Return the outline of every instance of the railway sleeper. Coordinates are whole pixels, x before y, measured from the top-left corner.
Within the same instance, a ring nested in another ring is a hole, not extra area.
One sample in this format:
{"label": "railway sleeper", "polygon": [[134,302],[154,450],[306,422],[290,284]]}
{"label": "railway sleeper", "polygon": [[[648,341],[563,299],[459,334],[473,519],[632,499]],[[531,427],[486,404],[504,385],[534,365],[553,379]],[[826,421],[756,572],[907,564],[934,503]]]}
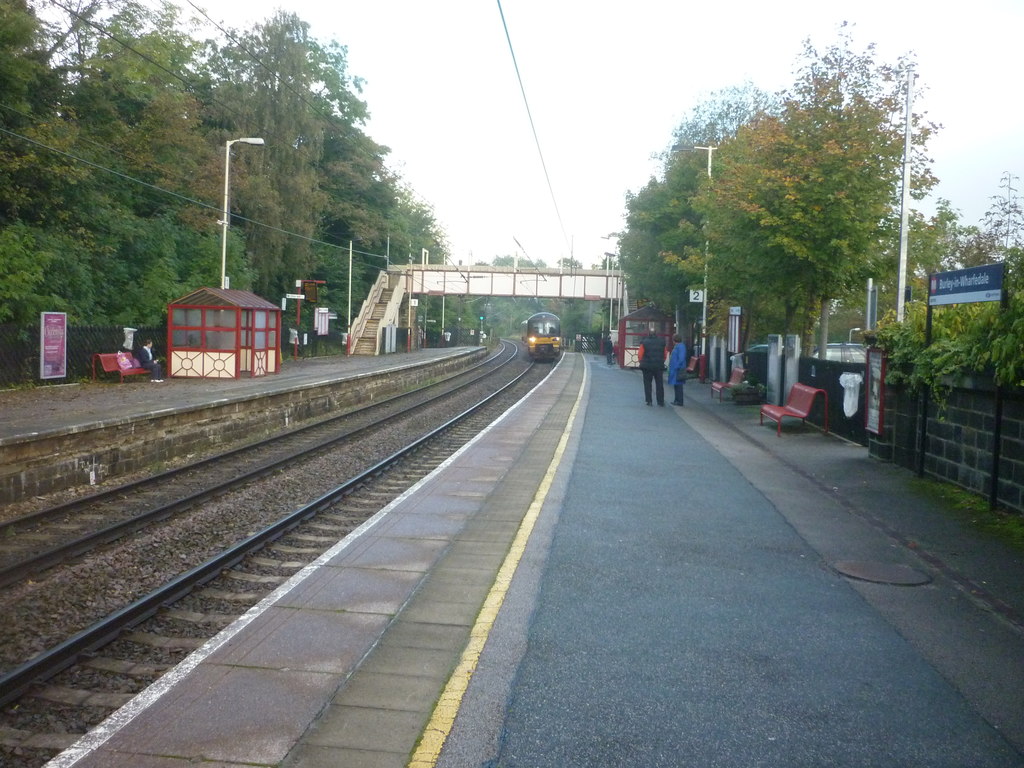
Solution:
{"label": "railway sleeper", "polygon": [[275,542],[267,546],[267,550],[273,550],[284,554],[301,555],[318,556],[322,550],[317,548],[302,547],[298,547],[282,543]]}
{"label": "railway sleeper", "polygon": [[81,665],[90,669],[131,677],[145,678],[161,676],[169,669],[171,665],[142,663],[127,660],[107,657],[82,658]]}
{"label": "railway sleeper", "polygon": [[251,564],[258,567],[267,568],[271,568],[283,570],[298,570],[305,566],[306,562],[294,561],[285,561],[263,557],[254,557],[250,557]]}
{"label": "railway sleeper", "polygon": [[0,746],[15,749],[48,750],[63,750],[69,748],[80,738],[82,734],[72,733],[38,733],[4,727],[0,727]]}
{"label": "railway sleeper", "polygon": [[205,642],[205,638],[183,637],[174,637],[151,633],[134,631],[123,634],[123,639],[136,644],[164,650],[185,650],[190,651],[199,647]]}
{"label": "railway sleeper", "polygon": [[48,685],[29,692],[30,697],[50,702],[78,707],[98,707],[106,709],[117,709],[124,705],[133,698],[135,694],[94,691],[55,685]]}
{"label": "railway sleeper", "polygon": [[166,609],[160,614],[165,618],[192,624],[212,625],[215,627],[226,627],[238,617],[231,614],[207,613],[175,609]]}
{"label": "railway sleeper", "polygon": [[284,582],[287,577],[274,575],[255,574],[236,570],[231,570],[222,574],[223,577],[249,583],[276,586]]}

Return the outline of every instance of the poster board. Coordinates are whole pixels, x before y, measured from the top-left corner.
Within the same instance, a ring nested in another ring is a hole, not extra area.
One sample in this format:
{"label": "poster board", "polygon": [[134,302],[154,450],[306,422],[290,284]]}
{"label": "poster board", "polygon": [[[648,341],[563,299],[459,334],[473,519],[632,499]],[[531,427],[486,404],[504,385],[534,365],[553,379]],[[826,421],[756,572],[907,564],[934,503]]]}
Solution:
{"label": "poster board", "polygon": [[67,374],[67,324],[66,313],[60,312],[41,312],[40,317],[40,379],[47,379],[65,378]]}
{"label": "poster board", "polygon": [[866,403],[865,414],[865,427],[867,431],[877,435],[881,435],[884,425],[884,383],[886,363],[884,352],[877,348],[869,348],[867,352],[866,375],[867,380],[865,390]]}

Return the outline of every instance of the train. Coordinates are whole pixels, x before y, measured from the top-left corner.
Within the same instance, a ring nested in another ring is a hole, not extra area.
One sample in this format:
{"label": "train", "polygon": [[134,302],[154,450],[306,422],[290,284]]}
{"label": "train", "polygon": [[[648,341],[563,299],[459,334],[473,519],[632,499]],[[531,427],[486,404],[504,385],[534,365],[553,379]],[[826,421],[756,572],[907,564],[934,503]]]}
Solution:
{"label": "train", "polygon": [[559,317],[549,312],[540,312],[529,317],[523,324],[523,331],[522,340],[527,349],[528,356],[535,361],[555,361],[561,356],[561,325]]}

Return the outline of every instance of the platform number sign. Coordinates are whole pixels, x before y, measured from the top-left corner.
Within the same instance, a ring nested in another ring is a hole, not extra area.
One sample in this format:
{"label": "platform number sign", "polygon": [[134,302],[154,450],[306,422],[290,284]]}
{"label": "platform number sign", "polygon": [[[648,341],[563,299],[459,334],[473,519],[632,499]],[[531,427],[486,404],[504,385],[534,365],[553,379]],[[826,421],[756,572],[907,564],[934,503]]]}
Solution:
{"label": "platform number sign", "polygon": [[690,297],[689,300],[692,303],[703,303],[704,297],[704,291],[700,289],[690,289],[689,294]]}

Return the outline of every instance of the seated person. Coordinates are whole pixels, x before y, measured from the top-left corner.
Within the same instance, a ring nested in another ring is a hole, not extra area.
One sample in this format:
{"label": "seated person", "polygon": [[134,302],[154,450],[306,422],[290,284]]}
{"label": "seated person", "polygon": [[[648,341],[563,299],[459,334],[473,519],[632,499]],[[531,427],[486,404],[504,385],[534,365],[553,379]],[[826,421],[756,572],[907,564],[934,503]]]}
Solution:
{"label": "seated person", "polygon": [[140,366],[150,371],[151,375],[151,381],[155,383],[159,383],[163,381],[163,376],[162,369],[159,362],[155,359],[152,348],[153,343],[151,339],[147,339],[144,345],[139,351],[138,357]]}

